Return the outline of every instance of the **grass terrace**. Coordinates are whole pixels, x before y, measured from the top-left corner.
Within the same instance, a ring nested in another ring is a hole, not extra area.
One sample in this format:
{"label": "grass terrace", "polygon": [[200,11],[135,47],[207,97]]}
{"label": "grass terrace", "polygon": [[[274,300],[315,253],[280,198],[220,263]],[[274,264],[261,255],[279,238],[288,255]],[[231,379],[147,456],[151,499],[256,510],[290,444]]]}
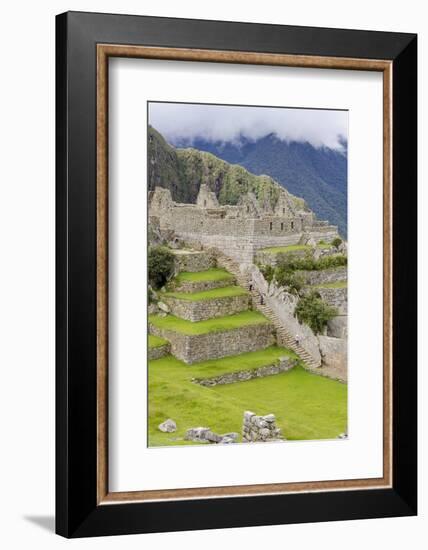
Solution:
{"label": "grass terrace", "polygon": [[193,322],[178,318],[174,316],[170,315],[163,317],[156,315],[149,315],[149,322],[158,328],[177,332],[188,335],[198,335],[207,334],[213,332],[224,332],[245,326],[269,323],[269,321],[259,312],[248,310],[233,315],[201,321]]}
{"label": "grass terrace", "polygon": [[[286,253],[307,250],[311,250],[313,247],[309,245],[290,245],[288,246],[270,247],[262,249],[261,252],[274,253],[272,254],[282,253]],[[332,248],[332,245],[327,243],[318,243],[316,246],[321,249],[328,249]]]}
{"label": "grass terrace", "polygon": [[289,357],[295,359],[300,359],[292,350],[277,346],[271,346],[265,349],[217,359],[213,359],[188,365],[171,355],[166,356],[160,360],[153,361],[153,368],[157,368],[167,369],[172,377],[182,378],[188,380],[209,378],[239,371],[256,369],[264,366],[268,366],[277,363],[281,357]]}
{"label": "grass terrace", "polygon": [[199,272],[181,272],[176,276],[175,281],[179,283],[187,281],[193,282],[208,281],[215,281],[232,280],[235,278],[229,272],[223,269],[219,268],[213,268],[208,270]]}
{"label": "grass terrace", "polygon": [[[286,352],[283,348],[272,347],[265,350],[187,366],[171,356],[149,362],[149,445],[154,446],[195,444],[183,440],[186,429],[197,426],[207,426],[217,433],[236,432],[241,433],[243,412],[252,409],[258,414],[274,413],[284,436],[291,440],[336,438],[346,427],[347,385],[308,372],[299,366],[287,372],[273,376],[237,383],[207,388],[191,382],[191,377],[214,376],[230,369],[241,370],[270,364]],[[167,418],[173,418],[177,424],[177,433],[161,433],[156,427]]]}
{"label": "grass terrace", "polygon": [[230,286],[228,287],[218,288],[205,291],[195,292],[190,293],[182,292],[167,292],[162,294],[162,296],[174,298],[182,300],[195,301],[200,301],[220,298],[233,297],[245,295],[249,294],[246,290],[241,287],[237,286]]}
{"label": "grass terrace", "polygon": [[161,347],[168,343],[165,339],[158,337],[154,335],[149,335],[148,338],[148,343],[149,349],[153,349],[156,348]]}

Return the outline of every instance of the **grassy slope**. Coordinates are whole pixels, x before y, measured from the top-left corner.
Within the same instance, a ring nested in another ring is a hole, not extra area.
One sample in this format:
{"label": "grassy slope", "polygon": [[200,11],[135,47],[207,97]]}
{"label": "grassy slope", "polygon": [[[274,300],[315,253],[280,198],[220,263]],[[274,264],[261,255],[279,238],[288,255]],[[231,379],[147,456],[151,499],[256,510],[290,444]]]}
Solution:
{"label": "grassy slope", "polygon": [[[214,361],[208,361],[205,368],[200,364],[189,367],[169,356],[149,363],[149,442],[150,446],[186,444],[182,439],[188,427],[207,426],[219,433],[233,431],[241,433],[243,411],[252,410],[258,414],[274,413],[277,417],[278,423],[287,439],[318,439],[333,438],[345,430],[346,420],[347,386],[335,381],[309,373],[300,367],[279,375],[228,385],[206,388],[190,382],[190,378],[202,370],[208,375],[209,369],[214,369]],[[177,423],[177,432],[170,434],[161,433],[156,427],[167,418],[173,418]],[[236,365],[244,363],[259,366],[262,360],[260,352],[255,352],[260,354],[258,358],[239,359]],[[279,353],[279,348],[271,347],[266,353],[272,357]],[[232,363],[235,358],[228,358],[230,367]],[[229,366],[222,359],[224,369]]]}
{"label": "grassy slope", "polygon": [[192,322],[177,318],[171,315],[164,317],[153,315],[149,315],[149,322],[157,327],[182,333],[182,334],[193,335],[206,334],[212,332],[220,332],[230,330],[244,326],[268,323],[270,322],[259,312],[249,310],[234,315],[206,320],[207,321]]}
{"label": "grassy slope", "polygon": [[175,279],[175,282],[180,283],[186,281],[196,282],[203,281],[221,281],[235,278],[230,273],[223,269],[217,268],[213,268],[205,271],[195,272],[180,272]]}
{"label": "grassy slope", "polygon": [[149,335],[148,338],[148,343],[149,349],[160,347],[168,343],[167,340],[164,339],[153,335]]}
{"label": "grassy slope", "polygon": [[218,288],[205,291],[195,292],[190,293],[180,292],[166,292],[161,295],[178,299],[192,301],[200,301],[213,299],[220,298],[240,296],[249,294],[246,290],[238,286],[230,286],[228,287]]}

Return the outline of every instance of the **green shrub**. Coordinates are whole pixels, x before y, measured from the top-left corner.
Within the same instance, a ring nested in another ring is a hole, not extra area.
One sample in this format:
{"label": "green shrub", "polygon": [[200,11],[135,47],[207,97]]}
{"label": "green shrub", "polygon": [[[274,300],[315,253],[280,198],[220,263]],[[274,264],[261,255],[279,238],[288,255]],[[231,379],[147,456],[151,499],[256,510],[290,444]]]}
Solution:
{"label": "green shrub", "polygon": [[259,267],[261,272],[266,280],[269,284],[272,281],[274,276],[275,270],[272,266],[268,265],[260,265]]}
{"label": "green shrub", "polygon": [[334,247],[338,249],[339,247],[342,243],[342,239],[338,237],[336,237],[331,243]]}
{"label": "green shrub", "polygon": [[149,247],[148,258],[148,272],[149,284],[155,289],[162,288],[166,283],[174,274],[174,256],[171,251],[164,247],[160,246]]}
{"label": "green shrub", "polygon": [[323,256],[316,261],[311,254],[306,254],[303,258],[296,255],[290,254],[278,263],[278,267],[287,271],[304,270],[310,271],[327,269],[345,266],[347,265],[347,257],[344,255]]}
{"label": "green shrub", "polygon": [[280,267],[275,270],[275,279],[278,285],[285,287],[291,292],[295,294],[298,294],[305,283],[303,276],[290,270],[283,267]]}
{"label": "green shrub", "polygon": [[306,323],[312,330],[316,334],[322,333],[329,320],[330,320],[337,315],[337,311],[335,307],[330,306],[324,302],[316,291],[312,291],[311,293],[305,296],[301,297],[297,305],[294,313],[300,323]]}

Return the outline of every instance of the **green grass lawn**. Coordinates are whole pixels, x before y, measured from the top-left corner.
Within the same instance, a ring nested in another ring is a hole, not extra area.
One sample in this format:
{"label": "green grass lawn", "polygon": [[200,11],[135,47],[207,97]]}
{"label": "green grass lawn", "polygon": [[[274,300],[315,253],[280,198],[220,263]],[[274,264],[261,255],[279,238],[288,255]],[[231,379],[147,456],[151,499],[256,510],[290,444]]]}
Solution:
{"label": "green grass lawn", "polygon": [[[288,245],[290,246],[271,247],[262,249],[262,252],[273,253],[275,254],[280,253],[285,253],[298,251],[305,250],[311,250],[313,247],[309,245]],[[328,249],[332,247],[332,244],[322,243],[318,243],[316,247],[323,249]]]}
{"label": "green grass lawn", "polygon": [[210,319],[205,321],[193,322],[178,318],[174,316],[170,315],[163,317],[156,315],[149,315],[149,323],[159,328],[178,332],[189,335],[197,335],[206,334],[212,332],[221,332],[235,329],[244,326],[268,323],[270,322],[260,313],[252,310],[247,311],[224,317]]}
{"label": "green grass lawn", "polygon": [[149,335],[148,338],[148,343],[149,349],[160,347],[168,343],[167,340],[164,339],[153,335]]}
{"label": "green grass lawn", "polygon": [[182,282],[188,281],[192,282],[209,281],[215,281],[232,280],[234,277],[227,271],[223,269],[219,268],[213,268],[205,271],[195,272],[181,272],[176,276],[175,280],[178,284]]}
{"label": "green grass lawn", "polygon": [[[274,413],[284,436],[288,439],[319,439],[334,438],[345,430],[347,414],[347,385],[312,374],[299,367],[282,374],[238,383],[207,388],[190,382],[192,377],[199,377],[202,371],[208,377],[229,369],[241,370],[268,364],[288,351],[274,346],[266,350],[188,366],[170,356],[149,362],[149,446],[189,444],[182,438],[189,427],[206,426],[218,433],[241,432],[243,412],[251,409],[257,414]],[[170,434],[160,432],[156,427],[167,418],[171,418],[177,422],[177,432]]]}
{"label": "green grass lawn", "polygon": [[313,285],[313,288],[324,288],[328,289],[329,288],[335,289],[343,288],[347,288],[347,282],[346,280],[344,281],[338,281],[329,283],[325,283],[316,285]]}
{"label": "green grass lawn", "polygon": [[241,287],[237,286],[230,286],[226,287],[218,288],[203,291],[189,293],[183,292],[166,292],[160,295],[179,299],[183,300],[194,301],[198,301],[214,299],[220,298],[240,296],[249,294],[246,290]]}

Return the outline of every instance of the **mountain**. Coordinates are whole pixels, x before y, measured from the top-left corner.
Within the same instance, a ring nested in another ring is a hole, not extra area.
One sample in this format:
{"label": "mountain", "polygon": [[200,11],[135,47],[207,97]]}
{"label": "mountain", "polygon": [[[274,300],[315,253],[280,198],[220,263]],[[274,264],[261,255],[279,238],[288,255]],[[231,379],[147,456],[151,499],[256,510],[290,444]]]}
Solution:
{"label": "mountain", "polygon": [[[209,152],[198,150],[194,148],[177,148],[169,145],[160,133],[149,125],[148,132],[148,186],[150,192],[158,186],[170,189],[173,201],[186,203],[195,203],[201,184],[206,184],[216,195],[221,204],[237,204],[240,197],[250,191],[254,193],[260,203],[274,207],[281,193],[281,186],[269,175],[256,175],[239,165],[230,163],[221,159]],[[307,208],[303,200],[290,194],[290,197],[301,210]]]}
{"label": "mountain", "polygon": [[[310,209],[314,211],[319,219],[326,220],[339,227],[339,231],[346,239],[347,233],[347,143],[343,141],[341,151],[325,147],[316,148],[307,142],[289,142],[278,139],[274,133],[254,141],[249,140],[241,136],[239,143],[206,141],[200,139],[192,142],[192,147],[198,150],[209,152],[230,163],[241,165],[254,174],[266,174],[272,177],[291,193],[303,198]],[[181,148],[186,142],[177,142],[173,144]]]}

